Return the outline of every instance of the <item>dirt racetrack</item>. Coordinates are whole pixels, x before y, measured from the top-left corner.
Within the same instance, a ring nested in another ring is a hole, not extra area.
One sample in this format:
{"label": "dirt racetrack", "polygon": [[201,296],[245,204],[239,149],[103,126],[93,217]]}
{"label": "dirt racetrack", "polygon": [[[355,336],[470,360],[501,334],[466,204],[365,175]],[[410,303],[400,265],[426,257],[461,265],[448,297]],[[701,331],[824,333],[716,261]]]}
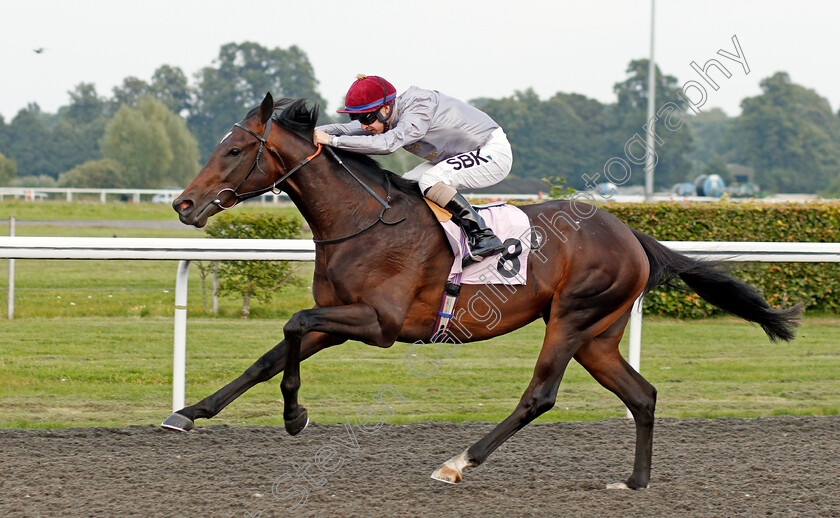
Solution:
{"label": "dirt racetrack", "polygon": [[494,423],[422,423],[385,426],[367,435],[354,426],[313,424],[298,437],[288,437],[282,427],[201,425],[185,435],[151,426],[41,430],[1,429],[2,477],[0,484],[0,516],[174,516],[218,517],[333,516],[754,516],[840,516],[840,417],[780,417],[751,419],[661,419],[656,424],[651,488],[639,491],[605,490],[605,484],[625,479],[631,470],[634,435],[632,423],[625,419],[530,425],[502,446],[484,465],[465,471],[465,482],[455,486],[430,480],[429,473],[489,430]]}

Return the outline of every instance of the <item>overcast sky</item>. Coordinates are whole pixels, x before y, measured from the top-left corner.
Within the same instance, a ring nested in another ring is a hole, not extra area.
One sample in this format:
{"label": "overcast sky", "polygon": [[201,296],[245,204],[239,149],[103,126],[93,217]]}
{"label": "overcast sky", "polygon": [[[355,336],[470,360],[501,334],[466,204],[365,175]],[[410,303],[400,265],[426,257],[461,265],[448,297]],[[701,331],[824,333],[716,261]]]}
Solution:
{"label": "overcast sky", "polygon": [[[45,112],[53,112],[70,101],[67,92],[80,82],[93,82],[101,96],[111,96],[111,89],[130,75],[149,81],[154,70],[164,64],[180,67],[192,81],[194,72],[212,63],[223,43],[253,41],[270,48],[297,45],[309,56],[330,111],[336,110],[357,72],[386,76],[401,91],[411,85],[435,89],[465,100],[481,97],[501,98],[532,86],[543,100],[557,92],[580,93],[604,102],[614,102],[613,84],[624,79],[628,61],[649,56],[651,0],[460,1],[456,0],[371,1],[149,0],[0,0],[0,113],[8,121],[30,102],[37,102]],[[715,57],[732,73],[728,79],[718,74],[719,91],[709,90],[706,107],[720,107],[732,116],[740,113],[740,99],[760,93],[759,81],[781,70],[789,72],[793,81],[818,91],[836,111],[840,102],[840,27],[840,2],[833,0],[657,0],[655,59],[664,72],[676,76],[681,83],[699,78],[689,65],[693,60],[702,66]],[[740,64],[716,54],[719,49],[735,54],[731,36],[736,35],[749,67],[748,75]]]}

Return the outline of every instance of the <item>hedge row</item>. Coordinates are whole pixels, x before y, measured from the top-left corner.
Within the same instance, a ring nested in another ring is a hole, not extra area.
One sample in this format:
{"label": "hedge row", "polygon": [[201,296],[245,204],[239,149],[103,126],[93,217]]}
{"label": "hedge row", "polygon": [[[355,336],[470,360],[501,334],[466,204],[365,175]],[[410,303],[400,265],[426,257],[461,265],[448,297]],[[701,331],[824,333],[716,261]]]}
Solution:
{"label": "hedge row", "polygon": [[[606,210],[632,227],[643,231],[659,240],[704,241],[833,242],[840,242],[840,202],[795,203],[719,202],[715,203],[657,203],[625,204],[607,203],[599,205],[599,209]],[[726,266],[737,277],[757,287],[774,307],[785,307],[799,301],[805,302],[806,310],[840,313],[840,263],[733,263]],[[700,318],[723,313],[690,291],[661,287],[645,298],[645,313],[682,318]]]}

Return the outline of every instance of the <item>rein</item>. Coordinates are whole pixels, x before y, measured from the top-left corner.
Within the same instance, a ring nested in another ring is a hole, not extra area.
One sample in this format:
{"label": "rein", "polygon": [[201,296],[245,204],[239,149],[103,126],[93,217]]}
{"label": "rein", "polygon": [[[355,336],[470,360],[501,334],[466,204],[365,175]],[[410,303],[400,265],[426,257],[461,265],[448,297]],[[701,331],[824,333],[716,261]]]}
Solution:
{"label": "rein", "polygon": [[[390,206],[387,202],[374,193],[369,187],[360,180],[339,160],[339,163],[355,178],[375,197],[384,205],[379,214],[378,218],[370,224],[362,229],[350,235],[339,238],[329,239],[312,239],[315,244],[332,244],[345,241],[355,237],[363,233],[372,228],[381,221],[384,225],[393,226],[405,221],[406,217],[403,217],[396,221],[389,222],[383,219],[385,212]],[[387,175],[385,177],[387,188],[386,200],[390,202],[391,183]],[[334,153],[331,148],[327,148],[332,154],[338,158]]]}
{"label": "rein", "polygon": [[[278,152],[268,145],[268,139],[273,120],[269,117],[264,134],[261,136],[250,129],[239,123],[234,123],[234,127],[242,129],[256,138],[260,143],[255,160],[242,180],[233,188],[226,187],[219,190],[213,203],[223,210],[230,209],[239,202],[270,192],[278,196],[282,191],[278,186],[321,153],[323,146],[318,143],[316,152],[305,158],[289,171],[282,157]],[[347,166],[330,147],[326,147],[328,152],[344,170],[348,172],[366,191],[383,206],[378,217],[374,222],[362,229],[350,235],[341,238],[320,240],[312,239],[317,244],[329,244],[341,242],[357,236],[368,230],[380,222],[386,225],[395,225],[405,221],[405,217],[393,222],[384,221],[383,217],[386,210],[391,208],[390,202],[391,182],[385,174],[387,195],[384,200]],[[267,149],[280,161],[284,174],[269,187],[243,193],[236,192],[244,184],[256,168],[263,174],[267,174],[259,164],[264,149]],[[233,203],[228,206],[224,206],[221,201],[221,194],[228,191],[234,195]]]}
{"label": "rein", "polygon": [[[230,209],[239,202],[258,196],[270,191],[275,195],[279,195],[282,192],[276,187],[314,158],[320,154],[322,146],[318,143],[316,152],[303,160],[288,172],[284,161],[277,151],[267,145],[267,141],[270,131],[273,119],[269,118],[266,127],[264,135],[261,136],[239,123],[235,123],[234,127],[239,128],[249,133],[261,142],[254,162],[242,180],[233,188],[222,188],[217,194],[217,198],[212,202],[224,210]],[[264,149],[266,148],[280,161],[284,174],[269,187],[244,193],[238,193],[237,191],[247,180],[256,167],[262,174],[267,174],[259,164]],[[233,205],[228,206],[223,206],[220,199],[222,192],[230,191],[234,197]]]}

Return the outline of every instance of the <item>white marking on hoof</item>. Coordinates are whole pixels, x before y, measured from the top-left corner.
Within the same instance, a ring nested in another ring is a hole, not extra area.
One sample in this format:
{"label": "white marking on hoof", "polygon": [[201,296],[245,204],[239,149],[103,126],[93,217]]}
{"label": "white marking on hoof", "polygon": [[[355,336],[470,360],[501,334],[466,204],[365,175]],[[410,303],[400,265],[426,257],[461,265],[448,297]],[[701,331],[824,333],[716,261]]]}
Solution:
{"label": "white marking on hoof", "polygon": [[458,473],[452,470],[445,466],[443,466],[434,472],[430,477],[435,480],[449,484],[453,484],[454,485],[462,481],[462,476]]}
{"label": "white marking on hoof", "polygon": [[626,483],[622,482],[617,482],[619,483],[611,483],[606,485],[606,489],[613,490],[625,490],[630,489],[628,485]]}
{"label": "white marking on hoof", "polygon": [[449,460],[442,466],[435,471],[431,476],[432,479],[451,484],[457,484],[463,480],[462,475],[463,469],[474,465],[468,459],[467,452],[466,451]]}
{"label": "white marking on hoof", "polygon": [[[626,483],[622,482],[607,484],[605,489],[616,489],[620,490],[625,489],[632,489]],[[637,489],[645,489],[649,488],[649,484],[645,486]]]}

